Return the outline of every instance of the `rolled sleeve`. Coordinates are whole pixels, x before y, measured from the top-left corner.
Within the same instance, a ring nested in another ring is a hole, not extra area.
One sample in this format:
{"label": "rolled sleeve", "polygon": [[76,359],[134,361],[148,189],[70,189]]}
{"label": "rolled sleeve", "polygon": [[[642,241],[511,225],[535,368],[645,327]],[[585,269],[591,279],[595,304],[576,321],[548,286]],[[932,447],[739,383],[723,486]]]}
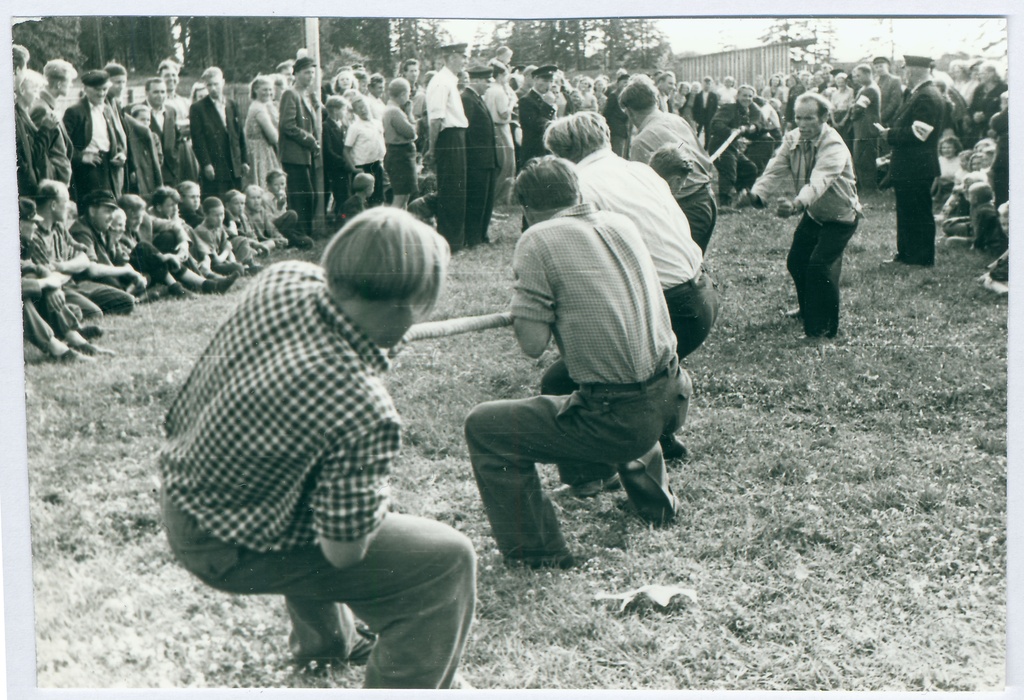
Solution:
{"label": "rolled sleeve", "polygon": [[388,475],[390,466],[400,451],[400,426],[396,421],[384,420],[360,435],[344,440],[325,461],[311,497],[311,505],[313,512],[313,528],[320,537],[341,542],[352,541],[371,533],[380,526],[388,509],[389,499]]}

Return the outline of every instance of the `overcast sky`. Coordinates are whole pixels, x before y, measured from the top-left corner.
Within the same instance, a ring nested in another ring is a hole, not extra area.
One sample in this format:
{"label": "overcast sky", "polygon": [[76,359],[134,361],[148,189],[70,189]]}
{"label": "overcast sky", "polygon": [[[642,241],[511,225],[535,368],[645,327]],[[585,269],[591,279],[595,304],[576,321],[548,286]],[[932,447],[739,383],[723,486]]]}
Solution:
{"label": "overcast sky", "polygon": [[[873,18],[838,18],[827,20],[834,27],[836,38],[832,60],[846,62],[881,53],[894,55],[909,54],[939,56],[943,53],[961,50],[971,54],[981,54],[984,47],[1001,39],[1004,53],[1006,24],[1005,19],[945,18],[896,18],[883,22]],[[748,48],[757,46],[772,20],[763,18],[725,18],[660,19],[656,20],[669,39],[675,54],[690,51],[712,53],[730,48]],[[457,40],[471,42],[482,28],[489,35],[494,25],[493,20],[446,20],[444,24]]]}

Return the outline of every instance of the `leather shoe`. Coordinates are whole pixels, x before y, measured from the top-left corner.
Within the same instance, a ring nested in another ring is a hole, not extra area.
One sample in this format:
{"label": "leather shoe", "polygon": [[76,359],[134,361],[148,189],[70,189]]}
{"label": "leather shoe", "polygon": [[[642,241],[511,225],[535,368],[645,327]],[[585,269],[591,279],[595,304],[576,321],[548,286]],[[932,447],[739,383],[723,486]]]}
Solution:
{"label": "leather shoe", "polygon": [[344,658],[339,655],[317,656],[295,656],[292,660],[293,664],[304,670],[321,671],[328,666],[344,664],[353,665],[365,665],[375,646],[378,636],[362,624],[358,624],[356,628],[357,638],[348,656]]}
{"label": "leather shoe", "polygon": [[685,459],[688,455],[688,451],[685,445],[676,436],[672,435],[666,437],[664,436],[658,439],[662,449],[663,458],[666,460]]}
{"label": "leather shoe", "polygon": [[104,332],[102,328],[94,325],[87,325],[79,328],[78,330],[80,335],[87,340],[97,339],[103,336]]}
{"label": "leather shoe", "polygon": [[606,479],[599,479],[571,486],[569,490],[570,494],[578,498],[592,498],[597,496],[604,491],[613,491],[621,488],[621,481],[618,474],[614,474]]}

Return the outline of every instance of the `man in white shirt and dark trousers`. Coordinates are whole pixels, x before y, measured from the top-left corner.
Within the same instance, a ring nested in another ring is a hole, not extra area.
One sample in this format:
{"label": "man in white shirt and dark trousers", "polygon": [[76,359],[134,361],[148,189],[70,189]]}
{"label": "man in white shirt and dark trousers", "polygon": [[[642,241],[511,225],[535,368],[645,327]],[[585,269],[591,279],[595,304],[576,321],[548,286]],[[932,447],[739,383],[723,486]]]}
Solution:
{"label": "man in white shirt and dark trousers", "polygon": [[436,216],[437,230],[448,242],[453,253],[465,247],[466,188],[467,184],[466,133],[468,125],[458,85],[458,73],[463,70],[466,60],[467,44],[461,43],[441,47],[440,53],[446,63],[430,81],[426,91],[426,105],[430,128],[429,145],[425,160],[433,159],[437,178],[437,195]]}

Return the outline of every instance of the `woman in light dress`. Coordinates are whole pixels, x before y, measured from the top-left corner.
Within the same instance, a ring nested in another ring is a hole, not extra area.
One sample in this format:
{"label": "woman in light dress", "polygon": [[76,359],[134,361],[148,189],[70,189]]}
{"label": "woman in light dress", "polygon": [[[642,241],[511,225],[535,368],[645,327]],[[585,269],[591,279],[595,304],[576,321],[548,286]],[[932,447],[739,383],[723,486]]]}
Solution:
{"label": "woman in light dress", "polygon": [[278,141],[278,112],[274,102],[274,83],[271,77],[259,75],[250,83],[250,93],[251,101],[246,118],[244,128],[250,167],[247,184],[254,184],[266,189],[266,177],[270,172],[282,169],[277,155]]}
{"label": "woman in light dress", "polygon": [[483,99],[493,120],[499,158],[499,170],[496,181],[494,202],[497,207],[509,204],[515,173],[515,149],[510,123],[518,101],[516,94],[508,84],[510,72],[507,66],[499,61],[492,59],[494,81],[485,92]]}

